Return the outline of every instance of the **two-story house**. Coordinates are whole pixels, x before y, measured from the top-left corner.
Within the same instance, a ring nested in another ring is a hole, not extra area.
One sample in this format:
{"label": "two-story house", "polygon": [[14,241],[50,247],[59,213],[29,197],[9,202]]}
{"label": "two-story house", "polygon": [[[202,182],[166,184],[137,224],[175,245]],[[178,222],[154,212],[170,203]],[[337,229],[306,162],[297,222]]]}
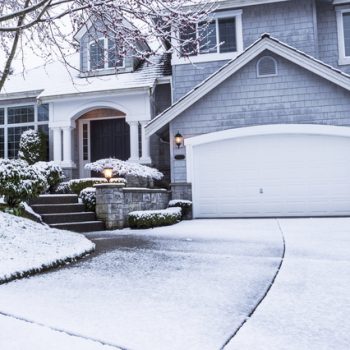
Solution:
{"label": "two-story house", "polygon": [[[62,166],[69,177],[90,177],[90,172],[84,169],[85,164],[99,159],[111,157],[146,164],[154,164],[165,173],[169,172],[169,144],[157,136],[149,137],[145,135],[145,124],[171,104],[171,74],[170,57],[166,54],[152,57],[148,60],[142,60],[132,53],[118,56],[117,44],[106,38],[104,26],[97,23],[88,23],[74,36],[80,45],[79,53],[67,58],[68,63],[54,62],[23,72],[25,73],[10,76],[0,96],[0,157],[17,158],[20,137],[23,132],[30,128],[45,132],[49,137],[49,158]],[[139,41],[140,51],[151,51],[147,43]]]}
{"label": "two-story house", "polygon": [[[19,135],[25,128],[34,127],[49,133],[51,158],[71,171],[72,176],[87,176],[84,163],[110,156],[153,165],[170,174],[173,197],[193,198],[194,217],[248,217],[350,215],[350,56],[350,1],[340,0],[220,0],[207,28],[198,23],[190,30],[175,34],[185,39],[206,29],[207,34],[197,48],[198,54],[188,56],[189,47],[184,55],[173,54],[170,62],[165,55],[153,58],[159,64],[153,65],[131,57],[118,60],[118,75],[110,67],[115,66],[116,54],[101,63],[96,59],[100,54],[95,40],[90,41],[89,28],[82,29],[75,38],[80,42],[80,74],[69,74],[56,64],[28,72],[25,76],[12,76],[0,98],[0,156],[15,157]],[[184,137],[184,142],[175,143],[175,135]],[[114,44],[100,38],[106,48]]]}
{"label": "two-story house", "polygon": [[[171,177],[174,197],[193,197],[194,217],[254,217],[350,215],[350,92],[350,13],[350,0],[294,0],[244,1],[226,0],[218,3],[218,10],[213,14],[209,32],[210,39],[202,43],[196,56],[172,58],[172,77],[173,103],[171,107],[148,123],[145,130],[148,136],[168,130],[172,141],[179,132],[184,138],[184,145],[178,148],[173,140],[171,148]],[[198,23],[197,32],[202,29]]]}

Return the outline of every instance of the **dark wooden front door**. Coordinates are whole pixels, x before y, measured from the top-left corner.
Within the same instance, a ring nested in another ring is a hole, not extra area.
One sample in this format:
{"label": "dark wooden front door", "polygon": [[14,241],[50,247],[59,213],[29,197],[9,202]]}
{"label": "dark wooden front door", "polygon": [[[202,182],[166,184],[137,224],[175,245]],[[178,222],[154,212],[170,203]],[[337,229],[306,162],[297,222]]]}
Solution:
{"label": "dark wooden front door", "polygon": [[129,126],[123,117],[118,119],[111,119],[91,121],[90,127],[91,141],[91,161],[93,162],[102,159],[111,157],[123,160],[127,160],[130,156],[130,131]]}

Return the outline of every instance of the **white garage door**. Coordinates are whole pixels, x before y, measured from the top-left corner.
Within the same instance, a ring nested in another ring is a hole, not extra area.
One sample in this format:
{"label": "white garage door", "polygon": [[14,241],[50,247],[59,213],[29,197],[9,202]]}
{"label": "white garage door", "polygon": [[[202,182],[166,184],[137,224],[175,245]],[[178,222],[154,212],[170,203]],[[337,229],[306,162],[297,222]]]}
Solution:
{"label": "white garage door", "polygon": [[191,179],[193,187],[194,217],[256,217],[350,215],[350,138],[332,135],[300,134],[267,134],[265,135],[253,135],[216,141],[195,145],[191,148],[192,170]]}

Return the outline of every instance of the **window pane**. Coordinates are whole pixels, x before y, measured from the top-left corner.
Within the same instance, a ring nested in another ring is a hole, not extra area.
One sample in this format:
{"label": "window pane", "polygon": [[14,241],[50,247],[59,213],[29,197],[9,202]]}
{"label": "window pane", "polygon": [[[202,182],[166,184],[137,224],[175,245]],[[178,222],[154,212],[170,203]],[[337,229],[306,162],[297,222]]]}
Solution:
{"label": "window pane", "polygon": [[96,42],[91,43],[90,46],[90,69],[92,70],[99,69],[103,69],[104,67],[104,39],[101,39]]}
{"label": "window pane", "polygon": [[200,40],[200,53],[208,53],[217,52],[217,39],[216,26],[216,22],[214,21],[208,24],[207,23],[199,24],[198,28],[198,32]]}
{"label": "window pane", "polygon": [[29,129],[34,129],[34,126],[26,126],[22,127],[14,127],[8,128],[8,158],[13,159],[13,158],[17,158],[20,138],[23,132]]}
{"label": "window pane", "polygon": [[38,106],[38,121],[49,121],[49,105],[47,104],[42,104]]}
{"label": "window pane", "polygon": [[4,153],[5,150],[4,147],[5,149],[4,145],[5,147],[4,138],[4,129],[0,129],[0,158],[4,158],[5,154]]}
{"label": "window pane", "polygon": [[47,161],[49,161],[49,128],[47,124],[43,125],[39,125],[38,127],[38,131],[44,139],[45,147],[43,151],[43,158]]}
{"label": "window pane", "polygon": [[8,123],[11,124],[25,123],[34,122],[34,106],[23,106],[19,107],[12,107],[8,108]]}
{"label": "window pane", "polygon": [[345,52],[345,56],[350,56],[350,13],[344,13],[343,16],[344,35]]}
{"label": "window pane", "polygon": [[117,46],[115,42],[111,40],[108,40],[108,67],[110,68],[119,67],[123,67],[124,63],[124,58],[120,55],[119,55]]}
{"label": "window pane", "polygon": [[192,56],[197,54],[197,45],[196,38],[197,36],[195,23],[190,25],[188,25],[182,29],[180,34],[181,54],[183,56]]}
{"label": "window pane", "polygon": [[236,36],[236,19],[234,18],[226,18],[222,19],[219,19],[219,37],[220,43],[222,43],[220,46],[220,52],[223,53],[229,52],[233,52],[237,51]]}
{"label": "window pane", "polygon": [[89,155],[88,148],[89,144],[88,133],[88,124],[83,124],[83,159],[84,161],[88,161],[89,159]]}
{"label": "window pane", "polygon": [[3,125],[4,123],[4,110],[2,107],[0,110],[0,125]]}

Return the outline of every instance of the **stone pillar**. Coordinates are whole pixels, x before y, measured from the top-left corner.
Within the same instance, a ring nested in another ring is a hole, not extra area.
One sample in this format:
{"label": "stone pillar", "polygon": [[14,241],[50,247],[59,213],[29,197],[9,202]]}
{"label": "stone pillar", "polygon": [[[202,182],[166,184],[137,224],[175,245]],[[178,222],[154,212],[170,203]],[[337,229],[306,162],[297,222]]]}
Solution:
{"label": "stone pillar", "polygon": [[124,219],[124,194],[123,189],[125,185],[123,184],[111,183],[106,184],[98,184],[94,186],[96,189],[96,214],[98,219],[104,221],[107,230],[119,229],[123,228],[125,224]]}
{"label": "stone pillar", "polygon": [[54,128],[53,129],[53,158],[54,162],[58,163],[59,165],[62,161],[62,133],[61,128],[56,127]]}
{"label": "stone pillar", "polygon": [[139,123],[141,123],[142,151],[142,156],[140,160],[141,163],[144,164],[151,164],[152,162],[150,155],[150,137],[146,136],[145,131],[145,127],[148,122],[149,121],[143,121]]}
{"label": "stone pillar", "polygon": [[61,164],[65,167],[73,167],[72,156],[72,127],[68,126],[70,127],[65,127],[63,130],[63,164]]}
{"label": "stone pillar", "polygon": [[130,126],[130,156],[129,161],[134,162],[139,162],[140,158],[139,157],[139,130],[138,121],[127,121],[127,122]]}

